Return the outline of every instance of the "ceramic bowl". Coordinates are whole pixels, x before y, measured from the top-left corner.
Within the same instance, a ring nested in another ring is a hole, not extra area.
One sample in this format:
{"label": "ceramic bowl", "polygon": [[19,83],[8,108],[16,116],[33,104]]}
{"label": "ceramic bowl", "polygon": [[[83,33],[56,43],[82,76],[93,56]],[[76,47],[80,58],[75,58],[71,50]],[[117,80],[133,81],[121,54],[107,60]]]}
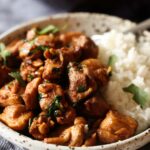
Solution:
{"label": "ceramic bowl", "polygon": [[[63,31],[79,31],[84,32],[88,35],[90,36],[90,35],[102,33],[111,29],[115,29],[121,31],[123,31],[135,26],[135,23],[132,22],[128,20],[124,20],[120,18],[115,17],[102,14],[80,13],[70,13],[66,14],[61,14],[48,17],[41,18],[18,26],[8,31],[1,35],[0,36],[0,41],[3,42],[8,43],[15,38],[24,36],[26,31],[31,28],[34,27],[43,27],[49,24],[54,24],[61,28],[65,25],[68,27]],[[52,144],[47,144],[40,141],[35,140],[20,134],[20,133],[14,131],[2,123],[0,121],[0,135],[6,139],[10,141],[23,148],[33,150],[31,149],[38,150],[91,150],[111,150],[115,149],[119,150],[123,149],[124,150],[130,150],[137,149],[141,147],[150,141],[150,129],[148,129],[137,135],[130,138],[126,140],[117,142],[115,143],[97,146],[90,147],[86,148],[82,147],[74,147],[60,146]]]}

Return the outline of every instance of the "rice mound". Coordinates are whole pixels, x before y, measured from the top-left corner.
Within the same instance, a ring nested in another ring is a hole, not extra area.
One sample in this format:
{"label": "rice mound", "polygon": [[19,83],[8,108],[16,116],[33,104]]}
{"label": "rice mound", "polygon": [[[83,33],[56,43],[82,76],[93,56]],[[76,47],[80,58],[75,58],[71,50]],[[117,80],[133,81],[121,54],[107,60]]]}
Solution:
{"label": "rice mound", "polygon": [[142,89],[146,92],[150,94],[150,33],[146,31],[145,31],[141,37],[137,40],[135,35],[131,33],[126,34],[113,30],[110,31],[100,35],[93,35],[92,38],[94,42],[98,45],[99,49],[99,58],[102,63],[107,65],[108,63],[109,58],[112,54],[117,56],[117,60],[115,64],[113,65],[112,70],[112,75],[108,84],[108,85],[104,91],[104,95],[107,102],[120,112],[131,116],[136,119],[138,123],[138,127],[137,132],[138,133],[144,130],[150,126],[150,98],[147,102],[144,108],[141,108],[139,104],[136,103],[133,99],[133,94],[123,91],[123,88],[128,86],[132,83]]}

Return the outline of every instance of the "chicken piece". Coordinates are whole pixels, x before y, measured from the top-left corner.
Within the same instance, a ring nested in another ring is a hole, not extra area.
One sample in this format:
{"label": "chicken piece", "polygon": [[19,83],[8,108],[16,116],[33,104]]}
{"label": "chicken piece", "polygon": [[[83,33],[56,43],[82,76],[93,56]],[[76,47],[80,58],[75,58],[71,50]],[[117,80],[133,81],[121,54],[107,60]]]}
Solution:
{"label": "chicken piece", "polygon": [[68,105],[64,99],[64,93],[61,87],[62,86],[56,85],[58,84],[48,83],[42,83],[44,84],[40,84],[38,88],[38,90],[40,97],[40,101],[39,101],[41,109],[43,110],[47,110],[51,107],[52,103],[54,106],[55,102],[57,102],[60,108],[63,109],[67,107]]}
{"label": "chicken piece", "polygon": [[43,65],[43,61],[40,59],[33,60],[29,59],[25,59],[21,64],[20,68],[20,72],[23,79],[24,80],[29,82],[33,79],[37,77],[41,77],[43,72],[43,68],[44,69],[42,65]]}
{"label": "chicken piece", "polygon": [[22,95],[24,91],[24,87],[21,86],[17,80],[14,80],[4,86],[0,89],[0,106],[2,107],[6,107],[11,105],[20,104],[22,103],[21,95]]}
{"label": "chicken piece", "polygon": [[41,35],[35,38],[35,45],[38,46],[45,46],[54,47],[55,43],[54,40],[55,42],[54,37],[51,33],[50,35]]}
{"label": "chicken piece", "polygon": [[83,61],[82,60],[82,65],[88,66],[87,67],[89,70],[90,75],[93,77],[100,86],[103,86],[107,84],[109,79],[109,75],[108,68],[102,65],[98,59],[94,59],[90,58],[92,59],[87,59]]}
{"label": "chicken piece", "polygon": [[67,66],[69,62],[74,62],[77,61],[75,62],[79,61],[82,53],[81,52],[78,48],[74,48],[70,47],[71,48],[63,47],[60,49],[58,49],[62,54],[64,61],[64,65]]}
{"label": "chicken piece", "polygon": [[61,75],[63,70],[63,66],[64,60],[62,55],[60,51],[56,50],[51,48],[51,49],[44,52],[44,55],[46,59],[43,73],[42,77],[45,79],[50,80],[54,80],[59,79]]}
{"label": "chicken piece", "polygon": [[75,109],[69,106],[70,107],[67,107],[63,112],[57,111],[59,112],[55,111],[56,112],[55,116],[56,116],[57,123],[63,125],[64,124],[68,124],[73,122],[76,116],[76,114]]}
{"label": "chicken piece", "polygon": [[47,116],[46,112],[41,112],[43,113],[40,113],[38,117],[32,119],[34,120],[32,121],[30,126],[29,127],[29,132],[35,139],[42,140],[46,137],[47,137],[47,136],[50,131],[54,126],[55,124],[53,120],[49,117]]}
{"label": "chicken piece", "polygon": [[20,53],[19,52],[20,47],[24,44],[23,40],[17,40],[19,39],[12,41],[11,43],[6,46],[6,48],[10,53],[11,51],[11,55],[16,56]]}
{"label": "chicken piece", "polygon": [[[17,40],[19,39],[13,41],[5,47],[7,48],[6,49],[10,52],[11,52],[11,54],[14,58],[14,56],[18,56],[19,55],[19,51],[20,47],[24,44],[23,40]],[[10,60],[9,58],[8,60]],[[9,63],[9,62],[8,61],[8,63]],[[13,61],[13,63],[14,63],[14,62]]]}
{"label": "chicken piece", "polygon": [[81,33],[77,32],[69,32],[67,33],[61,34],[59,38],[62,43],[63,46],[69,47],[81,52],[81,56],[82,58],[80,59],[91,58],[96,58],[98,54],[98,49],[94,42],[91,39],[85,35]]}
{"label": "chicken piece", "polygon": [[107,114],[105,119],[104,119],[100,125],[99,130],[98,128],[97,132],[99,139],[99,141],[103,143],[110,143],[117,142],[117,141],[126,139],[132,136],[136,132],[137,126],[138,126],[136,121],[132,118],[129,116],[127,116],[123,115],[116,111],[110,110]]}
{"label": "chicken piece", "polygon": [[24,42],[24,43],[19,49],[19,57],[23,59],[28,56],[35,47],[35,45],[31,42]]}
{"label": "chicken piece", "polygon": [[1,66],[0,64],[0,80],[1,78],[0,83],[0,87],[1,87],[6,83],[10,81],[11,77],[8,75],[11,71],[11,69],[3,65]]}
{"label": "chicken piece", "polygon": [[69,68],[69,75],[68,73],[69,79],[69,91],[68,91],[71,101],[75,103],[81,101],[81,100],[86,98],[91,95],[95,91],[97,87],[96,86],[96,82],[88,75],[88,71],[87,68],[86,68],[80,64],[74,63],[69,63],[68,70]]}
{"label": "chicken piece", "polygon": [[89,117],[102,117],[106,114],[109,109],[109,105],[105,102],[107,101],[104,101],[100,95],[95,95],[97,96],[94,96],[90,98],[86,101],[85,100],[84,105],[82,109],[84,114]]}
{"label": "chicken piece", "polygon": [[71,138],[69,142],[69,146],[75,146],[73,147],[77,146],[81,146],[83,144],[85,136],[85,132],[86,120],[82,117],[78,117],[76,118],[75,118],[74,122],[74,126],[71,127]]}
{"label": "chicken piece", "polygon": [[65,127],[62,128],[61,126],[57,132],[56,130],[54,136],[48,138],[44,138],[44,142],[53,144],[66,145],[66,143],[70,140],[71,134],[71,127],[67,127],[63,128]]}
{"label": "chicken piece", "polygon": [[18,104],[14,105],[13,105],[5,107],[2,114],[0,114],[0,121],[4,122],[6,125],[15,130],[20,131],[26,128],[28,124],[29,119],[33,117],[33,113],[31,111],[27,111],[24,105]]}
{"label": "chicken piece", "polygon": [[87,138],[82,146],[84,147],[88,146],[92,146],[96,145],[97,139],[96,133],[94,133],[88,138]]}
{"label": "chicken piece", "polygon": [[25,91],[22,97],[23,97],[23,99],[25,103],[27,109],[32,110],[36,108],[38,104],[38,98],[37,100],[38,92],[38,85],[40,84],[41,80],[41,78],[36,78],[34,79],[30,82],[27,84]]}
{"label": "chicken piece", "polygon": [[34,28],[30,29],[27,33],[26,38],[28,41],[33,40],[36,36],[36,28]]}
{"label": "chicken piece", "polygon": [[60,129],[57,131],[55,131],[53,137],[46,138],[45,137],[44,142],[48,143],[57,144],[63,145],[76,146],[81,146],[83,143],[85,132],[85,127],[86,123],[85,119],[81,117],[76,117],[74,121],[74,125],[72,126]]}

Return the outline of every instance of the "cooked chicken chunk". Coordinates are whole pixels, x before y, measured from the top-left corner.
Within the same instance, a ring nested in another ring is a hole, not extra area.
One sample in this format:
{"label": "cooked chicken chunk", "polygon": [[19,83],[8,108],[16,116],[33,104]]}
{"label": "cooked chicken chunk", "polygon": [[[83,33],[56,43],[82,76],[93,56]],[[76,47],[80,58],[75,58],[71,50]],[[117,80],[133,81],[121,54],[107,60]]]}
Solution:
{"label": "cooked chicken chunk", "polygon": [[60,127],[57,131],[56,130],[54,135],[51,135],[51,137],[45,138],[44,137],[44,142],[53,144],[66,145],[66,143],[70,140],[71,134],[71,127]]}
{"label": "cooked chicken chunk", "polygon": [[9,44],[6,46],[6,49],[11,52],[11,55],[16,56],[19,54],[19,50],[22,45],[24,44],[23,40],[15,40],[13,41]]}
{"label": "cooked chicken chunk", "polygon": [[96,89],[96,83],[89,75],[88,77],[87,68],[83,68],[85,67],[80,64],[74,63],[69,63],[69,67],[68,65],[69,71],[69,95],[71,99],[72,103],[73,101],[74,103],[79,101],[85,98],[86,98],[93,93]]}
{"label": "cooked chicken chunk", "polygon": [[29,59],[24,59],[24,60],[21,64],[20,68],[20,72],[23,79],[24,80],[30,82],[33,78],[37,77],[41,77],[43,72],[43,68],[42,64],[43,66],[43,61],[40,59],[33,60]]}
{"label": "cooked chicken chunk", "polygon": [[97,139],[96,133],[94,133],[88,138],[87,138],[82,146],[84,147],[87,146],[92,146],[96,145]]}
{"label": "cooked chicken chunk", "polygon": [[54,47],[54,36],[50,34],[51,35],[41,35],[37,37],[36,37],[35,41],[35,45],[38,46],[45,46]]}
{"label": "cooked chicken chunk", "polygon": [[84,113],[85,114],[87,115],[85,116],[92,117],[102,117],[106,114],[109,109],[109,105],[107,104],[105,100],[104,101],[100,95],[95,95],[97,96],[94,96],[90,98],[86,101],[84,103],[83,109],[82,109]]}
{"label": "cooked chicken chunk", "polygon": [[2,87],[5,83],[9,82],[11,78],[8,74],[9,72],[10,74],[11,69],[3,65],[1,66],[0,67],[0,80],[1,78],[0,83],[0,87]]}
{"label": "cooked chicken chunk", "polygon": [[31,40],[33,40],[36,36],[36,30],[37,32],[36,28],[33,28],[31,29],[27,32],[26,39],[30,41]]}
{"label": "cooked chicken chunk", "polygon": [[41,112],[43,113],[40,113],[38,117],[32,119],[34,120],[32,121],[30,126],[29,127],[29,133],[36,139],[41,140],[45,138],[46,136],[47,138],[47,136],[50,131],[54,126],[55,124],[53,120],[51,120],[51,118],[47,116],[46,112]]}
{"label": "cooked chicken chunk", "polygon": [[74,124],[74,125],[71,129],[71,139],[69,143],[69,146],[81,146],[83,144],[85,136],[85,130],[86,120],[82,117],[77,117],[76,119],[75,117]]}
{"label": "cooked chicken chunk", "polygon": [[4,109],[2,114],[0,114],[0,121],[4,122],[7,125],[11,128],[18,131],[22,130],[27,127],[29,119],[33,116],[32,112],[31,111],[27,111],[24,105],[18,104],[14,105],[13,105],[5,107],[5,109]]}
{"label": "cooked chicken chunk", "polygon": [[58,114],[56,110],[56,116],[55,114],[57,122],[57,123],[63,125],[64,124],[68,124],[73,122],[76,116],[76,114],[75,109],[70,106],[66,108],[66,109],[59,113]]}
{"label": "cooked chicken chunk", "polygon": [[56,85],[58,84],[48,83],[42,83],[44,84],[40,84],[38,88],[38,90],[40,97],[40,106],[42,110],[47,110],[52,106],[50,105],[55,104],[55,100],[57,102],[61,110],[62,109],[63,109],[67,107],[68,105],[64,99],[64,93],[61,87],[62,86]]}
{"label": "cooked chicken chunk", "polygon": [[100,125],[100,126],[97,132],[98,133],[99,141],[103,143],[110,143],[117,142],[117,141],[126,139],[132,136],[135,132],[137,128],[137,122],[132,118],[131,117],[120,114],[119,112],[110,110],[107,114],[105,119],[104,119]]}
{"label": "cooked chicken chunk", "polygon": [[32,110],[36,108],[38,104],[38,98],[37,100],[38,92],[38,85],[40,84],[41,80],[41,78],[36,78],[34,79],[30,82],[27,84],[25,91],[23,95],[23,99],[25,103],[27,109]]}
{"label": "cooked chicken chunk", "polygon": [[46,58],[47,58],[45,62],[45,64],[43,73],[42,77],[45,79],[50,80],[54,80],[59,79],[62,73],[64,60],[62,55],[60,51],[53,49],[51,49],[44,52],[45,59]]}
{"label": "cooked chicken chunk", "polygon": [[99,85],[102,86],[106,85],[109,79],[109,75],[108,68],[102,65],[98,59],[94,59],[90,58],[92,59],[87,59],[83,61],[82,60],[82,65],[85,65],[89,70],[90,75],[94,78]]}
{"label": "cooked chicken chunk", "polygon": [[83,34],[82,34],[78,32],[67,32],[69,33],[61,34],[60,36],[60,40],[63,44],[61,45],[75,49],[76,51],[80,51],[81,53],[81,59],[90,58],[96,58],[98,54],[98,49],[94,42],[88,37]]}
{"label": "cooked chicken chunk", "polygon": [[60,48],[62,49],[58,49],[62,54],[64,60],[64,64],[65,66],[68,65],[69,62],[72,62],[79,61],[82,53],[81,52],[79,49],[70,47],[71,48],[65,47]]}
{"label": "cooked chicken chunk", "polygon": [[[45,137],[44,142],[48,143],[59,144],[66,144],[70,146],[81,146],[83,144],[85,133],[85,127],[86,123],[85,119],[81,117],[77,117],[76,119],[75,117],[74,124],[74,125],[70,127],[65,128],[67,129],[60,130],[59,128],[59,135],[58,133],[57,137],[52,137],[46,138]],[[57,131],[56,132],[57,134]]]}
{"label": "cooked chicken chunk", "polygon": [[29,55],[31,52],[35,47],[32,42],[25,42],[21,47],[20,45],[19,52],[19,57],[23,59],[28,56],[29,56]]}
{"label": "cooked chicken chunk", "polygon": [[9,106],[11,105],[20,104],[22,103],[21,96],[22,95],[24,91],[24,87],[21,86],[17,80],[14,80],[9,83],[3,86],[0,90],[0,106],[3,107]]}

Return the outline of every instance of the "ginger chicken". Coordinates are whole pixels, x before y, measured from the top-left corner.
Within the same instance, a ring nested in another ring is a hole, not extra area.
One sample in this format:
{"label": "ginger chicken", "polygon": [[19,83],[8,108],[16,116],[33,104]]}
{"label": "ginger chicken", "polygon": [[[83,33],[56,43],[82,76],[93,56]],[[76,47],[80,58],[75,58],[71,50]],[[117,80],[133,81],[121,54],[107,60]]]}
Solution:
{"label": "ginger chicken", "polygon": [[15,104],[17,105],[13,105],[5,107],[3,112],[4,113],[0,114],[0,121],[4,122],[7,125],[11,128],[15,130],[20,131],[26,128],[28,124],[29,119],[32,117],[33,117],[33,113],[32,112],[27,110],[25,106],[21,104]]}
{"label": "ginger chicken", "polygon": [[55,123],[49,116],[48,118],[46,112],[41,112],[38,117],[36,117],[32,119],[31,120],[29,127],[29,133],[36,139],[41,140],[45,138],[46,136],[47,138],[47,136],[51,129],[52,131],[55,125]]}
{"label": "ginger chicken", "polygon": [[117,141],[126,139],[132,136],[135,132],[138,124],[137,123],[133,118],[125,115],[123,115],[116,111],[110,110],[107,114],[105,119],[101,122],[100,126],[97,132],[98,133],[99,141],[103,143],[110,143],[117,142]]}
{"label": "ginger chicken", "polygon": [[14,80],[5,85],[0,89],[0,106],[3,107],[4,107],[17,104],[22,104],[22,99],[21,97],[25,89],[20,84],[17,80]]}
{"label": "ginger chicken", "polygon": [[121,114],[113,109],[107,102],[105,91],[107,88],[111,73],[110,66],[104,65],[99,61],[98,54],[99,49],[93,41],[86,35],[80,32],[61,32],[57,26],[53,25],[49,25],[43,28],[33,27],[25,33],[23,38],[16,38],[5,46],[5,43],[0,43],[0,112],[0,121],[9,127],[21,133],[34,139],[42,141],[49,144],[57,144],[72,147],[85,147],[111,143],[126,139],[134,135],[138,126],[136,120],[128,116]]}

